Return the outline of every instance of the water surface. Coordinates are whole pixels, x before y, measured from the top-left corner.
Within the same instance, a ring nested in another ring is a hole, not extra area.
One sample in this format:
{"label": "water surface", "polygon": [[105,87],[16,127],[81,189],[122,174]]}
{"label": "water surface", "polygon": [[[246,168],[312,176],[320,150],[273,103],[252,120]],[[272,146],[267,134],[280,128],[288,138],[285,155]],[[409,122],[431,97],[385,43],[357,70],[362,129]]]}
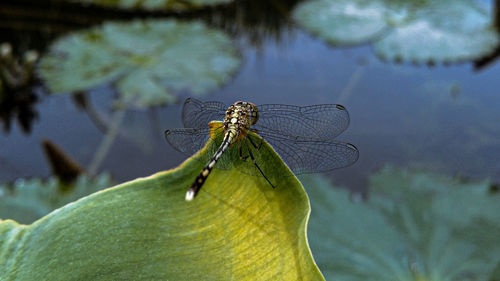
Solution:
{"label": "water surface", "polygon": [[[494,62],[482,71],[475,71],[471,64],[432,67],[384,62],[374,56],[369,46],[346,48],[334,48],[302,31],[286,20],[278,35],[257,37],[259,44],[253,44],[244,33],[236,40],[244,62],[242,68],[226,86],[200,99],[222,101],[229,104],[237,100],[247,100],[257,104],[276,103],[303,105],[326,103],[341,103],[349,110],[351,121],[349,128],[338,139],[355,144],[360,152],[360,158],[354,165],[328,173],[336,182],[354,190],[364,190],[370,173],[387,164],[424,169],[469,178],[489,178],[500,181],[500,98],[498,93],[500,64]],[[45,177],[51,174],[40,145],[42,139],[51,139],[83,166],[88,166],[104,136],[84,111],[78,109],[69,95],[48,95],[43,87],[37,86],[35,90],[41,101],[34,106],[40,117],[33,122],[31,133],[24,133],[18,124],[14,124],[9,132],[1,132],[0,137],[0,181],[10,181],[22,177]],[[99,170],[110,171],[119,183],[175,167],[186,158],[166,144],[163,133],[166,129],[181,126],[180,113],[182,101],[189,94],[180,94],[179,104],[155,108],[147,111],[128,110],[118,136]],[[109,120],[113,113],[109,108],[114,94],[112,87],[103,86],[88,92],[87,99]],[[48,44],[50,40],[42,42],[22,41],[23,36],[3,33],[1,41],[11,39],[17,49],[26,49]],[[26,38],[33,38],[33,31],[26,31]],[[17,32],[8,27],[7,32]]]}

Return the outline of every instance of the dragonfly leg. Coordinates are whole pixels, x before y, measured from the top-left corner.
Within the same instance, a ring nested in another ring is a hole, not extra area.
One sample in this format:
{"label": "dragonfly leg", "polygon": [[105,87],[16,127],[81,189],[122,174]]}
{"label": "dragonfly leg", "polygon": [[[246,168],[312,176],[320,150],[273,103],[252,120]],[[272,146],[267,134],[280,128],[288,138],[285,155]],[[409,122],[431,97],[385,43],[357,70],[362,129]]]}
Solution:
{"label": "dragonfly leg", "polygon": [[243,156],[242,143],[243,142],[238,142],[239,157],[244,161],[249,157],[249,155]]}
{"label": "dragonfly leg", "polygon": [[252,145],[256,150],[260,150],[260,147],[261,149],[263,143],[263,139],[261,138],[260,137],[260,141],[259,145],[256,145],[255,143],[249,135],[248,138],[248,139]]}
{"label": "dragonfly leg", "polygon": [[[253,154],[251,151],[250,147],[247,142],[246,139],[250,139],[251,138],[247,138],[246,137],[245,142],[247,146],[247,150],[249,154],[248,156],[250,157],[253,163],[259,171],[261,174],[271,186],[272,188],[276,188],[275,187],[266,176],[263,172],[262,170],[257,163]],[[251,140],[249,141],[252,142]]]}

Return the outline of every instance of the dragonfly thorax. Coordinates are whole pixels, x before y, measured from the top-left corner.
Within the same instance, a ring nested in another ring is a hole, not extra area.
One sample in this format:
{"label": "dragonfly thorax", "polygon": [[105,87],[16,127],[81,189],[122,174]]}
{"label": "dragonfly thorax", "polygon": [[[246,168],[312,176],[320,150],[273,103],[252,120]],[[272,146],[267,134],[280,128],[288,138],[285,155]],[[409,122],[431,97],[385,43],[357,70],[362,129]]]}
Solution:
{"label": "dragonfly thorax", "polygon": [[225,132],[231,134],[231,144],[237,141],[239,137],[244,137],[251,126],[255,124],[258,120],[258,109],[256,105],[252,103],[248,102],[239,101],[232,104],[226,111],[224,121],[224,128]]}

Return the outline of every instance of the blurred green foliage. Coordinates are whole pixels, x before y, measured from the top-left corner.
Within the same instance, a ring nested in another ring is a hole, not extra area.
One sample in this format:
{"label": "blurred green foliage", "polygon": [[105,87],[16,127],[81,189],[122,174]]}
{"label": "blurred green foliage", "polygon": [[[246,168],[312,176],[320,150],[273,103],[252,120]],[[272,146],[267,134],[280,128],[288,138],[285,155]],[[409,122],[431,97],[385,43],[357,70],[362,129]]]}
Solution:
{"label": "blurred green foliage", "polygon": [[48,179],[40,179],[36,178],[30,179],[18,179],[10,184],[0,184],[0,219],[12,219],[24,224],[31,223],[46,215],[55,209],[59,208],[80,198],[112,185],[113,182],[109,174],[104,173],[94,178],[83,175],[79,176],[74,183],[63,183],[56,177],[52,177]]}
{"label": "blurred green foliage", "polygon": [[343,189],[333,188],[331,183],[323,177],[304,177],[302,181],[308,190],[312,203],[312,212],[309,230],[309,241],[319,267],[324,273],[327,280],[415,280],[424,281],[464,280],[485,281],[494,280],[495,270],[500,264],[500,214],[498,210],[500,194],[491,192],[489,182],[469,182],[454,178],[431,174],[426,172],[402,170],[391,167],[387,167],[371,177],[369,198],[365,201],[353,200],[349,192]]}
{"label": "blurred green foliage", "polygon": [[131,106],[146,107],[176,102],[175,92],[180,91],[187,91],[195,95],[203,95],[215,89],[229,80],[239,67],[241,60],[230,38],[221,32],[207,27],[199,22],[183,22],[175,20],[136,20],[128,22],[108,22],[99,27],[70,34],[55,41],[50,47],[48,53],[42,56],[39,69],[40,76],[48,86],[51,92],[58,93],[83,91],[111,82],[119,94],[115,106],[122,108]]}
{"label": "blurred green foliage", "polygon": [[379,0],[375,1],[365,0],[357,0],[353,1],[345,0],[311,0],[299,4],[293,13],[297,22],[307,30],[333,45],[341,46],[373,43],[376,54],[383,59],[416,63],[461,62],[478,58],[491,54],[500,42],[498,35],[494,27],[494,19],[492,13],[476,1],[470,0],[427,0],[413,1]]}

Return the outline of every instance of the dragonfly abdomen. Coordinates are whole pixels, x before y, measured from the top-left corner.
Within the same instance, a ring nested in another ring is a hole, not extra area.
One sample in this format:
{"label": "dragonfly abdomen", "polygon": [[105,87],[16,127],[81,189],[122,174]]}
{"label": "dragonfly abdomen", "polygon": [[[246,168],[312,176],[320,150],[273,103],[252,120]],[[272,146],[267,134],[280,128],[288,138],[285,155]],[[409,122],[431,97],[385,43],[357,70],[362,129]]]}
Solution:
{"label": "dragonfly abdomen", "polygon": [[208,163],[202,170],[193,183],[189,189],[186,194],[185,201],[191,201],[195,197],[203,185],[210,174],[212,169],[232,142],[234,134],[227,132],[221,145],[217,151]]}
{"label": "dragonfly abdomen", "polygon": [[258,108],[252,103],[240,101],[236,102],[226,110],[223,126],[224,130],[224,138],[221,145],[215,154],[197,177],[192,185],[187,192],[185,197],[186,201],[191,201],[197,194],[210,174],[212,169],[225,151],[226,151],[228,147],[238,141],[241,141],[242,137],[246,136],[247,132],[250,128],[250,126],[256,123],[258,119]]}

